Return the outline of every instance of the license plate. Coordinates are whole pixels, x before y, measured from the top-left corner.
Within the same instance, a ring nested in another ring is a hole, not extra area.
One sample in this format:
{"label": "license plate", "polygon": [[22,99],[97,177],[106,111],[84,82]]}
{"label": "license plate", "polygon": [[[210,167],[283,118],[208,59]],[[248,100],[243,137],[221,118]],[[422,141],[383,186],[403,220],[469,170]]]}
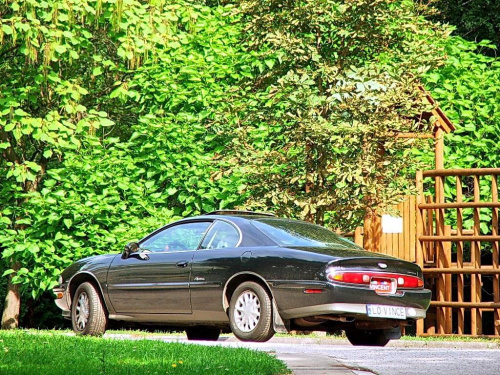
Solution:
{"label": "license plate", "polygon": [[367,305],[367,315],[370,317],[388,318],[397,319],[406,319],[406,311],[405,307],[394,306],[386,305]]}
{"label": "license plate", "polygon": [[377,294],[395,294],[397,290],[397,284],[395,279],[377,278],[373,277],[370,281],[370,289],[374,290]]}

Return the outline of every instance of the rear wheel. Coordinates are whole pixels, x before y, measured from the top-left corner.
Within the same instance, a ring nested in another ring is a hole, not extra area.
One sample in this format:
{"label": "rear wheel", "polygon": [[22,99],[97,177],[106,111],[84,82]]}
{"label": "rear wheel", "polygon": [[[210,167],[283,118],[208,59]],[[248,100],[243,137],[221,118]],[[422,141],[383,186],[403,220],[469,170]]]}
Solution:
{"label": "rear wheel", "polygon": [[83,335],[102,336],[106,330],[107,322],[107,314],[99,293],[94,285],[88,282],[83,282],[77,289],[74,295],[71,308],[71,317],[73,330],[78,334]]}
{"label": "rear wheel", "polygon": [[383,347],[391,340],[386,337],[384,330],[365,330],[351,329],[346,331],[347,338],[352,345],[357,346],[378,346]]}
{"label": "rear wheel", "polygon": [[221,332],[220,328],[200,326],[190,327],[186,328],[186,332],[188,340],[200,340],[213,341],[217,341]]}
{"label": "rear wheel", "polygon": [[237,338],[243,341],[253,341],[262,342],[267,341],[274,335],[274,331],[272,317],[272,305],[270,296],[267,292],[260,284],[253,282],[245,282],[236,288],[231,298],[229,313],[230,327]]}

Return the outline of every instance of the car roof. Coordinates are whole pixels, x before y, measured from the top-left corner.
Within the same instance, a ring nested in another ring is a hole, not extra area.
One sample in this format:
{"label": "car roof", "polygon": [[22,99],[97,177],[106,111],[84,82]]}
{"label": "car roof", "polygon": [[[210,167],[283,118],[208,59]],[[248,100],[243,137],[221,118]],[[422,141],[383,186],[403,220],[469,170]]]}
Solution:
{"label": "car roof", "polygon": [[202,216],[229,216],[234,217],[232,216],[247,217],[275,217],[277,216],[273,213],[265,212],[260,212],[241,210],[217,210],[201,215]]}

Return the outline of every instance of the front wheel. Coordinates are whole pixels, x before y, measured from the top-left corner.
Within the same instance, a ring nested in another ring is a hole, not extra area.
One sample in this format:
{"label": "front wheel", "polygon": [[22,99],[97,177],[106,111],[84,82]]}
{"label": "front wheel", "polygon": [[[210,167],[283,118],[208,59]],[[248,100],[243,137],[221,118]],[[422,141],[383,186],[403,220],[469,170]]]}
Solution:
{"label": "front wheel", "polygon": [[385,336],[387,336],[384,330],[381,329],[377,330],[365,330],[351,329],[346,331],[346,336],[350,343],[354,346],[377,346],[382,347],[386,345],[391,340]]}
{"label": "front wheel", "polygon": [[235,336],[242,341],[252,341],[261,342],[268,341],[274,334],[272,315],[272,305],[270,296],[267,292],[260,284],[253,282],[244,282],[236,288],[231,298],[229,313],[230,327]]}
{"label": "front wheel", "polygon": [[82,335],[101,336],[104,334],[107,324],[107,314],[99,293],[94,285],[88,282],[83,282],[77,289],[73,298],[71,309],[71,317],[73,330],[78,334]]}

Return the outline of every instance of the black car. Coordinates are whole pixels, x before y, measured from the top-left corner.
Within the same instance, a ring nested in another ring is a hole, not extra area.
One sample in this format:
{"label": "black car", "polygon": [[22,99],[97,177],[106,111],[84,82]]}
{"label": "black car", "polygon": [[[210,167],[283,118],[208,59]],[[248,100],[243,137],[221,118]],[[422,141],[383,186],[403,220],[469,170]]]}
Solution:
{"label": "black car", "polygon": [[57,304],[63,311],[63,316],[72,320],[73,331],[85,335],[103,335],[109,319],[186,330],[188,339],[217,340],[221,331],[232,331],[239,339],[247,341],[268,341],[276,331],[285,332],[290,330],[335,332],[343,329],[352,345],[385,345],[391,339],[400,338],[402,326],[408,326],[425,317],[431,295],[424,287],[422,272],[418,265],[380,254],[369,252],[323,227],[302,221],[279,218],[272,215],[240,211],[218,211],[205,215],[184,219],[163,227],[136,243],[128,244],[122,254],[100,255],[77,261],[62,273],[59,286],[54,289]]}

